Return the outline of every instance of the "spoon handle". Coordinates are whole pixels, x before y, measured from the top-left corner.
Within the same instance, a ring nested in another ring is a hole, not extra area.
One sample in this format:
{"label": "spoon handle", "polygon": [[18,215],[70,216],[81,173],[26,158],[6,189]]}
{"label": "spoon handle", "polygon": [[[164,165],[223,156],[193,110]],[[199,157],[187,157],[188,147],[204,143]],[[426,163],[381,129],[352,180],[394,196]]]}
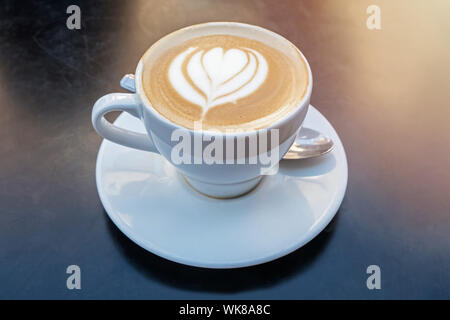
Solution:
{"label": "spoon handle", "polygon": [[134,74],[127,74],[125,75],[124,75],[120,82],[121,87],[134,93],[136,92],[135,79],[135,78]]}

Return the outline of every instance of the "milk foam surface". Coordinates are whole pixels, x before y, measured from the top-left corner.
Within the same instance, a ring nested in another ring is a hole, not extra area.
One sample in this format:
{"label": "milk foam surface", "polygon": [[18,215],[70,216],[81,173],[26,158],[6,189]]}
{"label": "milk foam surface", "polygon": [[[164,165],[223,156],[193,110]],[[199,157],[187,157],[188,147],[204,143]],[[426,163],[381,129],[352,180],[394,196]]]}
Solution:
{"label": "milk foam surface", "polygon": [[[202,107],[203,111],[203,115],[212,107],[230,102],[235,103],[239,99],[248,95],[257,90],[266,79],[268,71],[268,66],[266,60],[258,51],[247,48],[231,49],[226,51],[220,47],[216,47],[212,48],[207,51],[197,47],[190,47],[179,54],[170,65],[169,70],[169,75],[170,83],[182,97],[191,102]],[[190,61],[187,61],[187,71],[185,74],[182,67],[188,56]],[[193,55],[188,55],[193,52]]]}
{"label": "milk foam surface", "polygon": [[150,65],[144,65],[143,79],[143,88],[154,109],[171,121],[193,130],[195,122],[201,122],[203,129],[241,129],[248,130],[266,127],[287,114],[295,108],[305,94],[309,81],[306,65],[299,53],[295,61],[280,51],[261,42],[241,37],[221,34],[204,36],[188,40],[169,49]]}

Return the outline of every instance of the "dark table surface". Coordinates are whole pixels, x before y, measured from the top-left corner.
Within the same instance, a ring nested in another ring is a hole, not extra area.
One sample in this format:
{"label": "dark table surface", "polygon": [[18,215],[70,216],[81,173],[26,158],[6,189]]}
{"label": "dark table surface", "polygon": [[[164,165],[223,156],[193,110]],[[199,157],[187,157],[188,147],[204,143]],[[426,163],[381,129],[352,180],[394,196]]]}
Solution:
{"label": "dark table surface", "polygon": [[[371,1],[207,1],[70,1],[1,1],[0,14],[0,298],[157,298],[260,298],[267,299],[338,298],[450,298],[450,36],[450,1]],[[348,190],[337,216],[324,232],[306,246],[281,259],[259,266],[233,270],[211,270],[188,267],[167,261],[140,248],[121,233],[108,218],[98,197],[94,177],[96,157],[101,140],[90,124],[91,109],[95,100],[106,93],[121,91],[119,80],[123,74],[133,72],[137,62],[147,47],[166,34],[182,27],[206,21],[237,21],[260,25],[283,35],[299,47],[309,60],[314,78],[312,102],[334,125],[346,149],[349,167]],[[82,30],[68,30],[66,9],[72,3],[81,7]],[[66,268],[73,263],[81,267],[81,290],[68,290]],[[381,30],[368,30],[366,7],[375,3],[381,8]],[[381,290],[368,290],[366,268],[373,263],[381,268]]]}

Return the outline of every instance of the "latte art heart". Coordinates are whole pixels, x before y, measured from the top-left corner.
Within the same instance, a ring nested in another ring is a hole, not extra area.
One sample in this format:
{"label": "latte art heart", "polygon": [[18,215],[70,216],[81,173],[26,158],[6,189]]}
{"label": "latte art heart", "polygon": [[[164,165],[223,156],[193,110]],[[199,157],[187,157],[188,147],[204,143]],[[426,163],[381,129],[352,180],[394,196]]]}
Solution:
{"label": "latte art heart", "polygon": [[239,99],[249,95],[260,87],[264,82],[267,76],[268,70],[268,64],[262,55],[255,50],[247,48],[233,48],[226,50],[220,47],[215,47],[208,50],[194,47],[189,47],[175,58],[170,65],[169,70],[169,79],[171,84],[178,93],[186,100],[201,107],[204,115],[210,108],[227,103],[235,103]]}
{"label": "latte art heart", "polygon": [[[295,46],[282,47],[283,41],[273,39],[272,46],[256,40],[228,34],[212,34],[193,38],[176,43],[176,41],[163,44],[169,47],[154,58],[150,53],[148,59],[144,59],[144,71],[142,75],[143,89],[153,108],[164,117],[173,122],[184,127],[195,130],[196,124],[201,123],[203,129],[214,130],[252,130],[266,127],[295,109],[305,93],[308,85],[308,74],[303,60]],[[149,50],[160,51],[154,48]],[[161,44],[156,43],[156,48]]]}

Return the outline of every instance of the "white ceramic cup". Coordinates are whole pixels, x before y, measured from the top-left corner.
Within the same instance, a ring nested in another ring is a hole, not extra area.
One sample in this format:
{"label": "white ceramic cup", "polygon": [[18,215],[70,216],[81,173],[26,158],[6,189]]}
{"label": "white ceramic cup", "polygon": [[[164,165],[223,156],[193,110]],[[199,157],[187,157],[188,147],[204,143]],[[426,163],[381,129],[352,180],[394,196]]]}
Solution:
{"label": "white ceramic cup", "polygon": [[[271,166],[276,166],[293,143],[307,112],[313,85],[311,72],[308,62],[301,52],[290,42],[281,36],[264,28],[246,24],[231,22],[211,22],[183,28],[164,37],[151,46],[139,61],[135,74],[136,93],[114,93],[103,96],[95,103],[92,113],[92,123],[99,135],[113,142],[129,147],[161,154],[181,172],[192,187],[204,194],[214,197],[227,198],[239,196],[253,189],[261,180],[264,167],[261,163],[249,164],[248,153],[245,154],[247,164],[211,164],[203,163],[199,164],[173,163],[171,154],[173,148],[179,141],[172,141],[172,133],[176,130],[185,130],[194,139],[201,141],[209,141],[205,137],[217,136],[211,132],[189,130],[178,125],[165,118],[154,109],[143,90],[142,84],[143,60],[150,63],[166,52],[170,48],[190,39],[211,34],[224,34],[240,36],[260,41],[291,55],[295,52],[298,58],[298,52],[303,59],[308,71],[309,81],[306,93],[298,105],[297,108],[265,129],[278,129],[279,139],[279,147],[276,157]],[[147,134],[140,133],[120,128],[109,122],[104,118],[105,114],[112,111],[125,111],[141,120],[145,126]],[[235,140],[245,138],[246,144],[261,133],[264,129],[236,133],[221,133],[224,138]],[[209,144],[203,142],[200,148],[204,149]]]}

